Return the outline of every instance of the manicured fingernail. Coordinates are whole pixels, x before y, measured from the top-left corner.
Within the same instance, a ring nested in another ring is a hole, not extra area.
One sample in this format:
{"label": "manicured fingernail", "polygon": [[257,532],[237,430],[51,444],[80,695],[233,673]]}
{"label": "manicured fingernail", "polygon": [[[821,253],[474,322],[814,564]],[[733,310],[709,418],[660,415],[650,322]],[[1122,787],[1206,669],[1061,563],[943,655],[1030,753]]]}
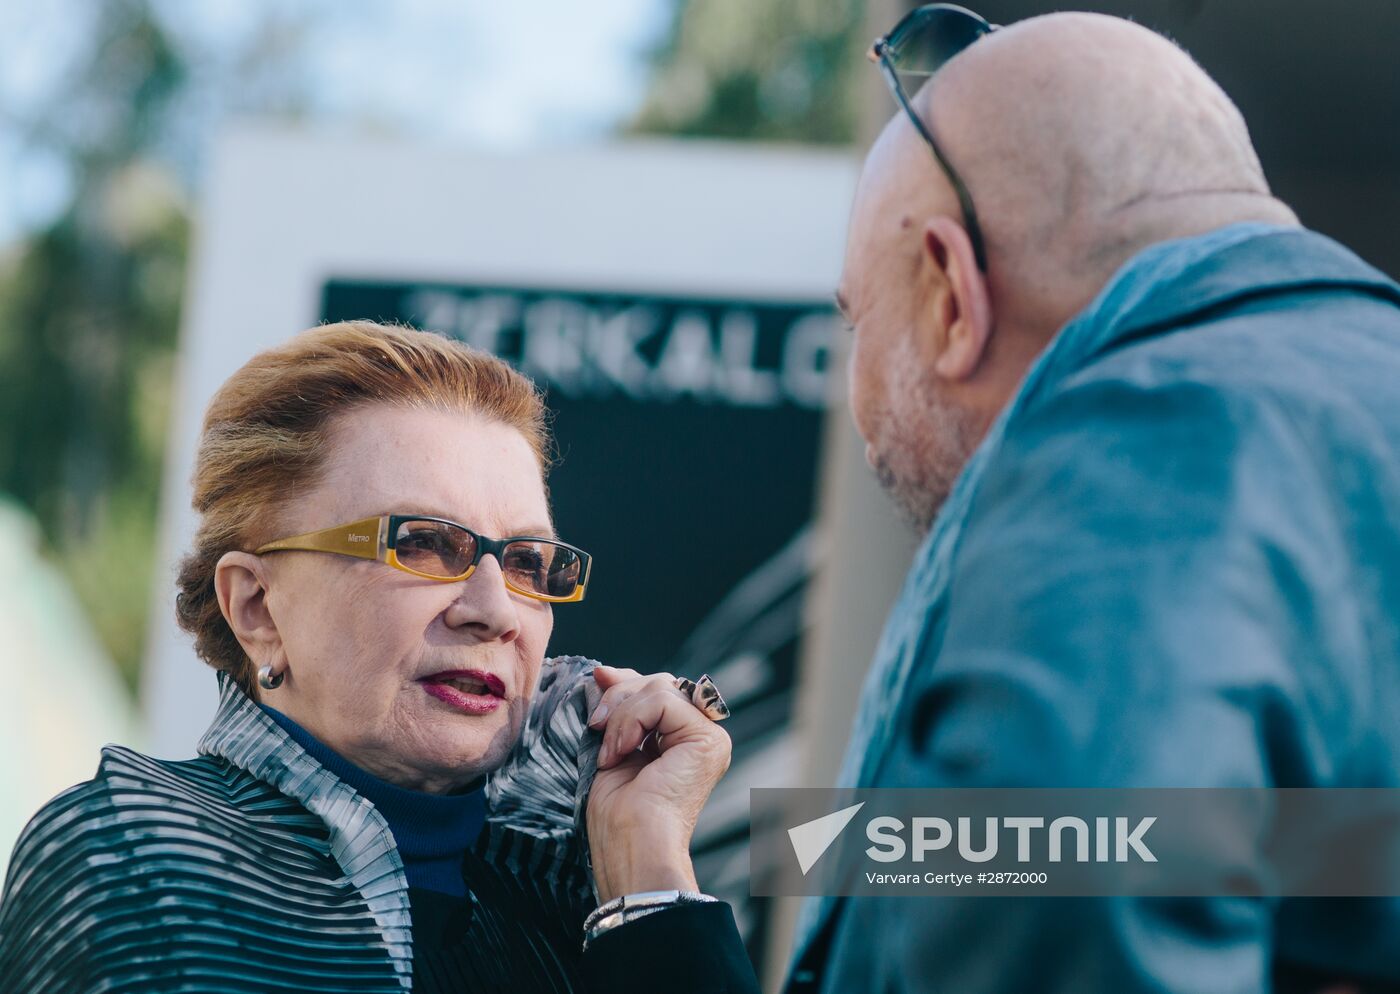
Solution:
{"label": "manicured fingernail", "polygon": [[609,765],[611,751],[606,742],[601,748],[598,755],[598,764],[599,768],[605,768]]}
{"label": "manicured fingernail", "polygon": [[604,723],[609,712],[609,706],[605,704],[600,704],[590,716],[588,720],[588,724],[595,727]]}

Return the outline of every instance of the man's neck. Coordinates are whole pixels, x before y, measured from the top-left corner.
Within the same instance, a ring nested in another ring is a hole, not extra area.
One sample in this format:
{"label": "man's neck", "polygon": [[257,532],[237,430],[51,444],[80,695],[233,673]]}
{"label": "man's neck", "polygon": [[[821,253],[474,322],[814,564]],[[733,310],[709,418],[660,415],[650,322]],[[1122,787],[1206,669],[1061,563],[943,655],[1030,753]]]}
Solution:
{"label": "man's neck", "polygon": [[1251,222],[1292,226],[1299,224],[1296,214],[1285,204],[1268,194],[1245,191],[1209,191],[1151,195],[1116,207],[1093,225],[1091,236],[1085,239],[1079,269],[1096,285],[1089,300],[1112,278],[1113,274],[1134,256],[1154,244],[1202,235],[1234,224]]}

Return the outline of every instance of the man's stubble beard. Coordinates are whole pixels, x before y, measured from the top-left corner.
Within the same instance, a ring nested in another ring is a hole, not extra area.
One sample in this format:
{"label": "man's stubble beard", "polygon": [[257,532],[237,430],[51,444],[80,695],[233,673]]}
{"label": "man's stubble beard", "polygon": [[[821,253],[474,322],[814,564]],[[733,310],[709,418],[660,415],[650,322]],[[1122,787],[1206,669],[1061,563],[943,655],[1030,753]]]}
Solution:
{"label": "man's stubble beard", "polygon": [[907,521],[922,535],[929,530],[978,443],[976,420],[970,412],[940,399],[935,387],[911,354],[895,366],[897,372],[890,385],[893,395],[885,407],[882,432],[874,453],[874,474]]}

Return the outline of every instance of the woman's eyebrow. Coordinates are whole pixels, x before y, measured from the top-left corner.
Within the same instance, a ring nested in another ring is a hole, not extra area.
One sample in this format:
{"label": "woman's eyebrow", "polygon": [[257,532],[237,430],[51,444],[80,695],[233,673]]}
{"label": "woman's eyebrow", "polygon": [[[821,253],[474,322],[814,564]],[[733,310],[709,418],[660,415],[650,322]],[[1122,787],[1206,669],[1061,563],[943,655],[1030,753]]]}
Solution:
{"label": "woman's eyebrow", "polygon": [[[454,515],[432,505],[414,505],[411,510],[406,507],[379,511],[380,514],[393,515],[404,515],[421,514],[429,517],[440,518],[465,525],[475,531],[482,530]],[[537,523],[512,529],[501,536],[487,536],[491,537],[508,537],[521,536],[554,539],[558,537],[553,526],[547,523],[543,524]]]}

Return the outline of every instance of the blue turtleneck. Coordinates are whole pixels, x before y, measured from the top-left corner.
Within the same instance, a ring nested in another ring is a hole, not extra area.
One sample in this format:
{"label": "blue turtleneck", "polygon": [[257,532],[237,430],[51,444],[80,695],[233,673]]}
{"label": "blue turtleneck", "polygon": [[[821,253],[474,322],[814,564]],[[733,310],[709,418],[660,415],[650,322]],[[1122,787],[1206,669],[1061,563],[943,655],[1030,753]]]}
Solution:
{"label": "blue turtleneck", "polygon": [[348,762],[292,719],[260,702],[258,706],[323,766],[371,802],[388,823],[404,864],[409,886],[458,897],[466,896],[466,887],[462,874],[463,853],[476,841],[485,820],[485,797],[480,786],[463,793],[440,795],[399,788]]}

